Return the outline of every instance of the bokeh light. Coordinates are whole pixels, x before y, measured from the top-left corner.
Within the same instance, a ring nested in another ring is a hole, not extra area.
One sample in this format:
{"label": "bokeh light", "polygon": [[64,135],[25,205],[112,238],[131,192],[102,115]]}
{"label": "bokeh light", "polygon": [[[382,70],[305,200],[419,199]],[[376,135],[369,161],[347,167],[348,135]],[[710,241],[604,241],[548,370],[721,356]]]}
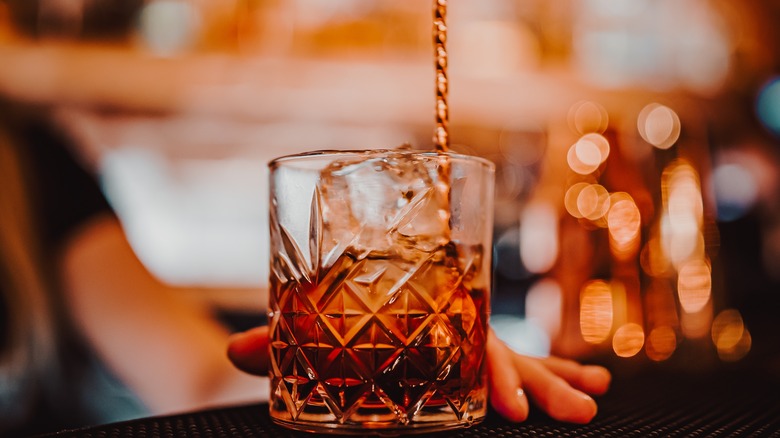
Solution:
{"label": "bokeh light", "polygon": [[587,175],[594,172],[599,168],[601,161],[599,151],[595,144],[588,142],[577,142],[570,147],[567,156],[567,162],[570,168],[575,172],[582,175]]}
{"label": "bokeh light", "polygon": [[677,335],[673,328],[666,326],[659,326],[652,329],[648,335],[645,350],[647,357],[654,361],[662,361],[668,359],[675,352],[677,345]]}
{"label": "bokeh light", "polygon": [[528,321],[534,323],[543,329],[548,335],[552,339],[556,337],[560,331],[562,323],[563,311],[563,294],[560,285],[553,279],[547,278],[534,283],[529,289],[525,301],[525,316]]}
{"label": "bokeh light", "polygon": [[678,275],[678,293],[680,304],[684,311],[688,313],[694,313],[703,309],[710,300],[712,286],[711,269],[710,264],[703,260],[691,260],[682,266]]}
{"label": "bokeh light", "polygon": [[520,222],[520,233],[519,248],[521,260],[528,271],[532,273],[544,273],[551,269],[558,257],[558,223],[556,211],[552,206],[544,202],[536,202],[528,205],[522,212]]}
{"label": "bokeh light", "polygon": [[610,150],[609,142],[603,135],[593,133],[583,135],[575,144],[570,147],[567,156],[567,162],[570,168],[575,172],[582,175],[587,175],[592,173],[599,169],[600,165],[608,158]]}
{"label": "bokeh light", "polygon": [[702,233],[703,221],[703,202],[698,173],[687,161],[679,159],[669,165],[662,174],[662,199],[664,211],[661,221],[661,233],[663,241],[663,248],[667,256],[678,270],[682,263],[704,252],[704,238]]}
{"label": "bokeh light", "polygon": [[654,361],[662,361],[668,359],[676,350],[679,340],[677,328],[680,326],[678,314],[678,307],[674,290],[668,280],[656,278],[652,280],[647,289],[644,298],[644,308],[648,327],[650,327],[645,346],[645,351],[648,358]]}
{"label": "bokeh light", "polygon": [[564,205],[568,213],[572,216],[579,219],[583,217],[578,206],[578,202],[579,196],[583,189],[584,189],[590,185],[590,183],[584,182],[579,182],[572,185],[566,192],[564,199]]}
{"label": "bokeh light", "polygon": [[694,313],[682,312],[680,316],[680,322],[682,331],[684,336],[689,339],[699,339],[707,337],[711,331],[711,325],[713,317],[712,305],[709,301],[702,310]]}
{"label": "bokeh light", "polygon": [[725,309],[719,313],[713,321],[711,334],[713,342],[717,349],[719,357],[725,361],[736,361],[741,359],[750,351],[752,344],[752,338],[747,328],[739,311],[735,309]]}
{"label": "bokeh light", "polygon": [[713,321],[712,328],[712,339],[714,344],[719,349],[730,349],[737,345],[739,341],[742,337],[745,329],[743,320],[740,313],[734,309],[727,309],[720,312]]}
{"label": "bokeh light", "polygon": [[609,156],[610,152],[610,144],[608,139],[604,136],[598,133],[589,133],[582,136],[578,143],[591,143],[597,147],[599,151],[600,155],[600,160],[602,163],[606,161]]}
{"label": "bokeh light", "polygon": [[643,329],[639,324],[633,323],[628,323],[619,327],[616,331],[613,337],[613,351],[620,357],[632,357],[639,353],[643,348],[645,339]]}
{"label": "bokeh light", "polygon": [[582,336],[585,341],[592,344],[598,344],[604,342],[608,337],[612,329],[613,319],[613,301],[611,288],[607,283],[601,280],[593,280],[584,285],[580,294],[580,327]]}
{"label": "bokeh light", "polygon": [[603,133],[607,128],[609,121],[609,117],[605,108],[596,102],[583,100],[576,103],[570,107],[568,114],[568,119],[569,127],[575,132],[579,134],[596,133]]}
{"label": "bokeh light", "polygon": [[577,208],[581,216],[592,221],[595,221],[605,216],[610,206],[610,200],[608,191],[602,186],[598,184],[590,184],[581,190],[577,198]]}
{"label": "bokeh light", "polygon": [[[564,205],[568,213],[574,217],[580,219],[584,218],[595,222],[604,219],[610,208],[610,194],[604,187],[598,184],[586,182],[578,182],[569,187],[564,196]],[[607,225],[599,223],[599,227]]]}
{"label": "bokeh light", "polygon": [[681,123],[679,117],[675,111],[668,107],[657,103],[651,103],[643,108],[638,115],[637,126],[640,134],[643,139],[652,145],[660,149],[667,149],[674,145],[679,137],[681,129]]}
{"label": "bokeh light", "polygon": [[[712,317],[723,304],[716,299],[753,290],[731,291],[731,272],[713,272],[715,266],[738,271],[753,261],[716,258],[708,227],[718,230],[705,215],[709,195],[714,193],[719,221],[736,221],[755,208],[762,227],[749,230],[770,277],[780,274],[780,226],[771,231],[766,224],[776,212],[777,171],[771,158],[759,157],[774,178],[766,180],[749,162],[718,159],[722,151],[765,147],[775,157],[777,144],[748,144],[764,140],[744,122],[757,115],[767,128],[780,136],[780,75],[770,79],[755,95],[747,94],[757,78],[731,74],[722,94],[703,96],[704,90],[725,76],[728,59],[746,60],[762,44],[739,28],[727,29],[731,16],[717,17],[696,11],[720,9],[705,2],[615,2],[588,0],[574,8],[505,2],[471,2],[453,16],[459,31],[451,32],[453,71],[460,84],[456,98],[469,103],[458,114],[453,135],[472,145],[470,154],[497,158],[497,189],[505,201],[498,209],[495,271],[506,285],[527,287],[539,273],[555,278],[531,284],[525,297],[524,315],[552,337],[572,322],[585,340],[628,358],[644,349],[650,361],[662,361],[671,357],[684,339],[709,336],[723,360],[734,360],[748,353],[752,340],[739,312],[730,309]],[[239,2],[251,16],[235,11],[235,19],[249,22],[216,21],[199,2],[152,0],[143,3],[131,42],[159,56],[185,55],[173,81],[183,86],[158,100],[150,96],[128,114],[171,119],[214,120],[205,127],[215,132],[212,144],[163,152],[172,160],[213,147],[214,155],[243,154],[250,142],[267,151],[278,145],[343,145],[344,139],[390,147],[398,137],[417,139],[430,137],[417,116],[427,114],[427,95],[414,90],[432,88],[415,59],[430,58],[430,11],[408,2],[323,1],[313,0]],[[126,91],[117,80],[118,99],[98,82],[96,105],[77,105],[79,110],[110,108],[106,138],[120,138]],[[148,61],[145,56],[129,53],[141,77],[149,76],[150,91],[162,78],[145,74],[178,59]],[[233,44],[233,30],[256,33],[258,53],[245,53]],[[749,221],[728,224],[730,235],[724,235],[724,255],[732,257],[733,231]],[[133,140],[136,131],[155,132],[141,122],[128,130],[130,140],[116,141],[117,145],[147,143]],[[160,131],[166,144],[189,144],[190,129],[180,142],[170,130]],[[362,47],[367,57],[335,49],[345,41]],[[677,160],[665,168],[659,188],[657,172],[675,156],[703,158],[702,162]],[[87,92],[58,87],[75,100]],[[584,278],[611,277],[614,282],[594,281],[580,287]],[[559,216],[561,191],[569,218]],[[704,20],[720,33],[700,32]],[[741,66],[770,65],[768,57]],[[664,284],[662,292],[650,298],[654,284]],[[745,103],[719,100],[746,97],[756,98]],[[334,112],[333,96],[347,100]],[[391,39],[376,22],[393,29]],[[71,74],[85,83],[94,76]],[[247,98],[250,90],[268,99]],[[523,295],[511,295],[511,303],[516,305]],[[367,38],[351,38],[362,30]],[[143,235],[161,235],[150,228]],[[240,132],[224,140],[225,132]],[[214,29],[228,29],[222,37]],[[411,88],[409,96],[397,91]]]}
{"label": "bokeh light", "polygon": [[670,273],[671,269],[671,263],[664,251],[661,238],[657,234],[653,234],[646,242],[640,254],[640,263],[643,270],[646,274],[652,277],[663,277]]}
{"label": "bokeh light", "polygon": [[639,209],[629,194],[622,192],[611,194],[610,207],[607,216],[607,223],[610,239],[610,247],[613,254],[619,259],[624,260],[634,256],[639,248],[640,238],[641,217]]}
{"label": "bokeh light", "polygon": [[664,215],[662,219],[663,241],[663,248],[666,256],[674,267],[679,270],[680,266],[688,260],[695,256],[697,252],[703,250],[703,237],[693,222],[680,220],[674,223],[668,215]]}
{"label": "bokeh light", "polygon": [[717,205],[718,219],[722,221],[733,221],[743,216],[757,201],[759,189],[756,177],[749,169],[740,164],[733,163],[731,164],[721,164],[714,167],[712,174],[712,179]]}
{"label": "bokeh light", "polygon": [[776,134],[780,135],[780,77],[775,77],[769,81],[759,90],[758,97],[756,101],[756,111],[760,120],[765,126]]}
{"label": "bokeh light", "polygon": [[730,362],[734,362],[740,360],[748,354],[752,346],[752,337],[749,331],[745,330],[742,336],[734,347],[726,349],[718,348],[718,355],[723,361]]}
{"label": "bokeh light", "polygon": [[172,56],[192,47],[197,37],[197,33],[201,24],[200,11],[192,3],[173,0],[159,0],[146,3],[141,11],[138,19],[139,27],[139,34],[147,47],[151,52],[161,56]]}
{"label": "bokeh light", "polygon": [[666,195],[665,199],[669,213],[674,222],[678,222],[691,219],[697,222],[701,222],[703,211],[703,202],[701,196],[701,189],[698,174],[694,168],[687,161],[679,160],[671,165],[664,173],[664,177],[663,188]]}

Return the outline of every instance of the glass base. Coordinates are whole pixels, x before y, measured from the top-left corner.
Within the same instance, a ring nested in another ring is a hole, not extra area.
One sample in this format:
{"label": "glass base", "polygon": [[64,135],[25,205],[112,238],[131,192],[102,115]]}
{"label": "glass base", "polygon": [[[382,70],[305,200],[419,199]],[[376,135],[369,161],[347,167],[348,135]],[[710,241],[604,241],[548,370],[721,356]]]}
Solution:
{"label": "glass base", "polygon": [[470,427],[483,421],[487,414],[487,389],[481,385],[460,401],[455,400],[435,394],[425,400],[420,400],[407,412],[396,404],[382,401],[372,392],[373,398],[364,397],[352,404],[345,410],[336,404],[340,399],[333,400],[321,397],[319,392],[308,397],[305,403],[293,404],[293,399],[285,395],[271,398],[269,406],[269,414],[274,423],[290,429],[321,434],[393,436],[405,434],[423,434]]}
{"label": "glass base", "polygon": [[413,423],[403,426],[396,424],[377,423],[353,424],[345,424],[304,421],[287,421],[271,417],[274,423],[283,427],[299,431],[314,433],[340,435],[385,436],[389,437],[410,434],[424,434],[466,428],[481,423],[485,417],[484,416],[467,421],[429,422]]}

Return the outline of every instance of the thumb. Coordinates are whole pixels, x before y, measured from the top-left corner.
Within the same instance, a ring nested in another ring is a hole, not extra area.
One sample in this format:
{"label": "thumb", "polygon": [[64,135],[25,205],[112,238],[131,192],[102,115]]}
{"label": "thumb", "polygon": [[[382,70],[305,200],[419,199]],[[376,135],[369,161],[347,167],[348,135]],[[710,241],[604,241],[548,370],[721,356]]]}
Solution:
{"label": "thumb", "polygon": [[250,374],[259,375],[265,375],[268,373],[269,355],[269,335],[267,326],[263,326],[254,328],[244,332],[236,333],[230,336],[228,343],[227,355],[230,361],[239,369]]}

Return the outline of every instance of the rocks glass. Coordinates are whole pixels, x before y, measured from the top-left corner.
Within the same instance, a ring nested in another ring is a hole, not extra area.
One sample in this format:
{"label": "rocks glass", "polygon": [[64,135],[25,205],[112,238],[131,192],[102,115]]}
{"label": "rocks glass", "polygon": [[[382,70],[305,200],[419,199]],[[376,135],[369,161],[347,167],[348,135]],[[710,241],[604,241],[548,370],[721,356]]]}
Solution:
{"label": "rocks glass", "polygon": [[493,216],[494,165],[485,159],[449,153],[406,150],[324,151],[281,157],[270,162],[271,265],[269,318],[270,330],[271,418],[279,425],[312,432],[345,434],[430,432],[467,426],[483,420],[488,406],[485,355],[491,279],[491,247]]}

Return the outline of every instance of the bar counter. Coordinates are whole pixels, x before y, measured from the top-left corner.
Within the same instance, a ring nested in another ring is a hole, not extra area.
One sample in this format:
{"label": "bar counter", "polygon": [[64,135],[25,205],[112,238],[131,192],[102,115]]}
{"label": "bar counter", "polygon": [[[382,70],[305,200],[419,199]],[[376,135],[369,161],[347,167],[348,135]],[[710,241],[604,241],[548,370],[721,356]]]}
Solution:
{"label": "bar counter", "polygon": [[[617,375],[609,392],[598,398],[599,412],[593,421],[586,425],[575,425],[556,422],[533,407],[527,422],[515,424],[506,421],[492,411],[485,421],[470,428],[431,435],[451,438],[458,437],[608,437],[739,436],[780,437],[780,379],[777,374],[759,370],[746,370],[742,369],[684,373],[654,370]],[[315,435],[287,430],[272,423],[269,417],[267,403],[218,408],[175,415],[146,418],[73,430],[67,430],[45,436],[52,437],[280,437],[310,437]]]}

